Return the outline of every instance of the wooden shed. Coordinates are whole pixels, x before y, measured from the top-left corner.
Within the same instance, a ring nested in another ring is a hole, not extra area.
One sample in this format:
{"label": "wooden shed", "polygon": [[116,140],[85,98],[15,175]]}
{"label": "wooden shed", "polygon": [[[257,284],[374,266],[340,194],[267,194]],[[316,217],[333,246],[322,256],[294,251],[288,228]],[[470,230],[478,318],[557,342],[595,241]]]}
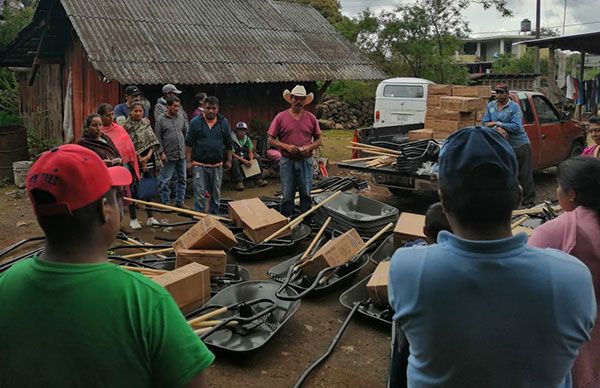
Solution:
{"label": "wooden shed", "polygon": [[153,104],[159,96],[163,84],[172,83],[182,90],[182,104],[190,114],[194,107],[193,95],[201,91],[219,97],[221,112],[232,122],[243,121],[267,124],[284,105],[282,91],[302,82],[310,91],[315,91],[316,81],[381,79],[386,77],[358,49],[347,41],[311,6],[268,0],[181,0],[173,3],[156,0],[40,0],[33,20],[0,56],[0,65],[18,71],[21,90],[22,112],[26,126],[39,128],[45,138],[68,142],[80,136],[84,117],[105,101],[115,105],[123,100],[123,89],[130,84],[138,85]]}

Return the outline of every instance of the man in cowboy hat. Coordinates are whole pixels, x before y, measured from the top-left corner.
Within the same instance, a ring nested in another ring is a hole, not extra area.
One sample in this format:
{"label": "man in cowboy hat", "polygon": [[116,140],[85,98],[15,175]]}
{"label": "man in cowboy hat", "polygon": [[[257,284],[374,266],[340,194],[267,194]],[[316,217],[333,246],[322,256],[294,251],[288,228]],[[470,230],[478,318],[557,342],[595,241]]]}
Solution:
{"label": "man in cowboy hat", "polygon": [[317,118],[311,113],[305,110],[304,106],[310,104],[314,98],[313,93],[307,94],[304,86],[297,85],[290,91],[286,89],[283,93],[283,97],[292,107],[279,113],[272,122],[268,131],[269,143],[280,150],[282,154],[280,162],[280,172],[283,196],[281,213],[286,216],[291,216],[294,209],[295,194],[298,190],[300,197],[300,206],[303,213],[311,208],[311,200],[310,193],[312,188],[313,170],[313,162],[312,151],[322,144],[321,132]]}

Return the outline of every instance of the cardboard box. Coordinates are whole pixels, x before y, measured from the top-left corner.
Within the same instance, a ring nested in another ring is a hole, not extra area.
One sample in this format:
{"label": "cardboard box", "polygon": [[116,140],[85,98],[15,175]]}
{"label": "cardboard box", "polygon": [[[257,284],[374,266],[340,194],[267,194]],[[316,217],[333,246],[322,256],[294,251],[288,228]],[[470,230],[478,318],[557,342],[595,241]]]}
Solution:
{"label": "cardboard box", "polygon": [[491,96],[492,88],[491,86],[479,85],[481,86],[466,86],[454,85],[452,88],[452,95],[455,96],[469,97],[488,98]]}
{"label": "cardboard box", "polygon": [[183,313],[186,314],[199,308],[210,299],[210,271],[208,267],[197,263],[191,263],[189,264],[152,279],[166,289],[171,295]]}
{"label": "cardboard box", "polygon": [[226,271],[227,256],[225,251],[221,250],[207,250],[185,249],[178,247],[175,249],[176,257],[176,268],[179,268],[194,262],[209,267],[211,277],[224,275]]}
{"label": "cardboard box", "polygon": [[265,211],[269,208],[258,198],[251,198],[248,199],[233,201],[228,202],[228,212],[231,219],[237,227],[243,227],[242,220],[247,217],[252,217],[256,211],[257,212]]}
{"label": "cardboard box", "polygon": [[389,307],[388,292],[389,274],[391,262],[389,261],[382,261],[377,266],[373,274],[366,285],[368,295],[374,305],[384,309]]}
{"label": "cardboard box", "polygon": [[[263,211],[254,213],[252,217],[247,217],[242,220],[244,234],[250,238],[255,243],[261,242],[266,238],[284,226],[288,223],[288,219],[274,209],[267,208]],[[281,234],[278,238],[291,234],[289,230],[285,233]]]}
{"label": "cardboard box", "polygon": [[474,122],[475,118],[475,112],[469,112],[451,111],[438,109],[436,110],[432,110],[431,114],[430,114],[432,118],[442,120],[454,121],[459,122]]}
{"label": "cardboard box", "polygon": [[451,97],[443,96],[440,100],[440,108],[444,110],[466,112],[478,111],[481,107],[481,98],[465,97]]}
{"label": "cardboard box", "polygon": [[425,127],[432,129],[435,131],[440,131],[450,133],[452,133],[462,128],[466,127],[475,126],[475,119],[463,121],[442,120],[436,119],[426,118],[425,123]]}
{"label": "cardboard box", "polygon": [[415,240],[419,238],[426,238],[423,232],[423,228],[425,224],[425,216],[417,214],[405,212],[401,212],[398,220],[394,229],[394,244],[395,248],[399,248],[406,242]]}
{"label": "cardboard box", "polygon": [[440,95],[451,96],[452,94],[453,85],[435,84],[429,84],[427,87],[427,92],[428,96],[435,95]]}
{"label": "cardboard box", "polygon": [[203,218],[182,235],[175,241],[174,246],[186,249],[219,249],[228,250],[237,244],[237,240],[231,231],[224,225],[213,217],[209,216]]}
{"label": "cardboard box", "polygon": [[318,250],[302,269],[304,274],[312,278],[316,277],[320,271],[328,267],[335,267],[343,264],[352,259],[357,252],[364,246],[364,242],[356,230],[353,228],[334,239],[330,240]]}
{"label": "cardboard box", "polygon": [[441,95],[428,95],[427,98],[427,106],[428,110],[431,108],[439,108],[441,99]]}
{"label": "cardboard box", "polygon": [[408,132],[409,142],[426,139],[433,139],[433,129],[420,129],[418,130],[411,130]]}
{"label": "cardboard box", "polygon": [[433,139],[438,140],[444,140],[448,138],[453,133],[452,131],[434,130],[433,137]]}

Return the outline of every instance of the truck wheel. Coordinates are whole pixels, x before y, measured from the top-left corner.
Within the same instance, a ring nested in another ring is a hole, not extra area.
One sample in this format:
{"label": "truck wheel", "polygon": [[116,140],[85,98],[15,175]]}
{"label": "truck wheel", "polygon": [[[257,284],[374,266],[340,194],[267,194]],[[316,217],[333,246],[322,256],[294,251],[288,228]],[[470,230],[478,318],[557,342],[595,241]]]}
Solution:
{"label": "truck wheel", "polygon": [[568,157],[569,159],[581,155],[584,149],[584,144],[579,141],[575,141],[571,147]]}

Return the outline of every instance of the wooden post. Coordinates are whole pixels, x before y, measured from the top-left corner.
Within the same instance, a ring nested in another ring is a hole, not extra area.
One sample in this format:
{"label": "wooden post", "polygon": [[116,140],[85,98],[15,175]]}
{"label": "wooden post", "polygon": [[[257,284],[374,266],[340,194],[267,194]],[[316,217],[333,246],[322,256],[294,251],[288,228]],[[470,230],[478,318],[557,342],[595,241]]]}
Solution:
{"label": "wooden post", "polygon": [[[586,56],[585,52],[581,52],[580,57],[581,64],[580,67],[579,78],[580,82],[583,82],[584,77],[585,61],[585,56]],[[576,104],[575,114],[575,118],[578,120],[582,120],[583,106],[579,105]]]}
{"label": "wooden post", "polygon": [[556,71],[555,66],[556,68],[555,53],[555,48],[549,45],[548,70],[548,79],[547,77],[548,84],[549,98],[553,104],[558,104],[558,89],[556,81]]}

